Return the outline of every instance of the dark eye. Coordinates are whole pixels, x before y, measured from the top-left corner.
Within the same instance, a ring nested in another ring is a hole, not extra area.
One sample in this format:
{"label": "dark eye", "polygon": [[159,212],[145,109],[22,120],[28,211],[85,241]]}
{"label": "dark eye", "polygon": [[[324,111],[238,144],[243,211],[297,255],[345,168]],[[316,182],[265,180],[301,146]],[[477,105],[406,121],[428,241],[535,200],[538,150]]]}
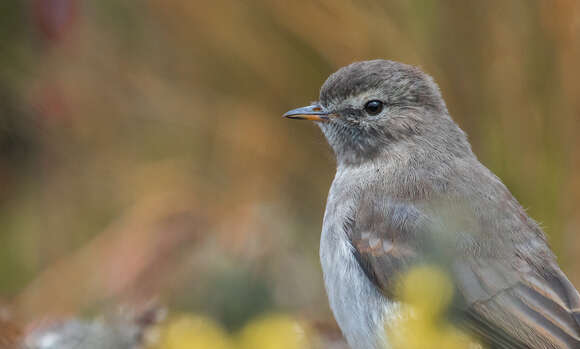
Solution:
{"label": "dark eye", "polygon": [[373,116],[378,114],[382,111],[383,107],[383,102],[382,102],[378,100],[371,100],[365,104],[364,109],[367,114]]}

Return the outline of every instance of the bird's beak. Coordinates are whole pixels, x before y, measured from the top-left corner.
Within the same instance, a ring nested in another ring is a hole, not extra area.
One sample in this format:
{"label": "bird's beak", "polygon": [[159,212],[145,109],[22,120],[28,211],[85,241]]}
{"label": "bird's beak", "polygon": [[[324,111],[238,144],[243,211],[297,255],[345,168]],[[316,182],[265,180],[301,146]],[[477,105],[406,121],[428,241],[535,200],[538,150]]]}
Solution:
{"label": "bird's beak", "polygon": [[291,110],[282,115],[284,117],[294,119],[302,119],[314,121],[326,121],[331,120],[329,119],[336,116],[330,113],[324,109],[321,105],[317,104],[312,104],[312,105]]}

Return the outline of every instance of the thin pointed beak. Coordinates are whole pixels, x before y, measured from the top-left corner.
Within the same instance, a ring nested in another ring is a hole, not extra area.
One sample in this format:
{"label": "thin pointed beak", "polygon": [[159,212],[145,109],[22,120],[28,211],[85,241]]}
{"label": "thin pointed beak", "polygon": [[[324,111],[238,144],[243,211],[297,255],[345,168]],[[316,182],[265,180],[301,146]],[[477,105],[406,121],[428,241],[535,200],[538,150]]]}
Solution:
{"label": "thin pointed beak", "polygon": [[327,121],[331,119],[334,115],[326,111],[323,107],[318,104],[312,104],[312,105],[291,110],[282,115],[284,117],[294,119],[302,119],[314,121]]}

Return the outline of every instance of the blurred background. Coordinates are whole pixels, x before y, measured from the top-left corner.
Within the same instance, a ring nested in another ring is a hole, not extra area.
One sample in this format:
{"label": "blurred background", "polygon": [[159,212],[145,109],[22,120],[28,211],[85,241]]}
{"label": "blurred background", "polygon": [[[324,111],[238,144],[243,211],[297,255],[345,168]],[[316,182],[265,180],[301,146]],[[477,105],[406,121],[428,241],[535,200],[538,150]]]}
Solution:
{"label": "blurred background", "polygon": [[138,309],[154,300],[193,327],[198,320],[217,331],[216,336],[238,336],[261,326],[299,326],[321,347],[341,347],[341,338],[327,305],[318,258],[318,243],[326,195],[336,166],[330,150],[315,124],[281,119],[281,113],[317,99],[319,87],[334,70],[359,59],[386,58],[420,66],[438,81],[452,116],[467,133],[479,159],[501,177],[532,217],[541,222],[566,274],[580,287],[580,93],[580,2],[573,0],[535,1],[384,1],[372,0],[258,1],[216,0],[209,2],[178,0],[20,0],[0,3],[0,317],[25,328],[71,316],[88,317],[122,306]]}

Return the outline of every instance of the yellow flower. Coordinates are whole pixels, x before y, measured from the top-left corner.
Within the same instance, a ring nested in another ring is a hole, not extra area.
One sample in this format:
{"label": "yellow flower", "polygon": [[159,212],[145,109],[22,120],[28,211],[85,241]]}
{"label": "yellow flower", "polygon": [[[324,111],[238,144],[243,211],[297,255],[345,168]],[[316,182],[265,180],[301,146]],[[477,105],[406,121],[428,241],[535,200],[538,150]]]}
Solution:
{"label": "yellow flower", "polygon": [[294,319],[285,315],[275,314],[259,318],[251,322],[242,329],[238,336],[240,349],[305,349],[312,348],[307,338],[307,330]]}
{"label": "yellow flower", "polygon": [[446,322],[443,316],[453,297],[453,285],[447,274],[435,266],[420,266],[412,269],[404,276],[399,286],[399,292],[403,305],[403,315],[386,329],[390,344],[395,349],[455,349],[482,348],[473,339],[450,324]]}
{"label": "yellow flower", "polygon": [[159,344],[154,347],[155,349],[235,349],[236,347],[225,330],[213,321],[205,317],[194,315],[181,315],[170,319],[166,325],[161,329]]}

